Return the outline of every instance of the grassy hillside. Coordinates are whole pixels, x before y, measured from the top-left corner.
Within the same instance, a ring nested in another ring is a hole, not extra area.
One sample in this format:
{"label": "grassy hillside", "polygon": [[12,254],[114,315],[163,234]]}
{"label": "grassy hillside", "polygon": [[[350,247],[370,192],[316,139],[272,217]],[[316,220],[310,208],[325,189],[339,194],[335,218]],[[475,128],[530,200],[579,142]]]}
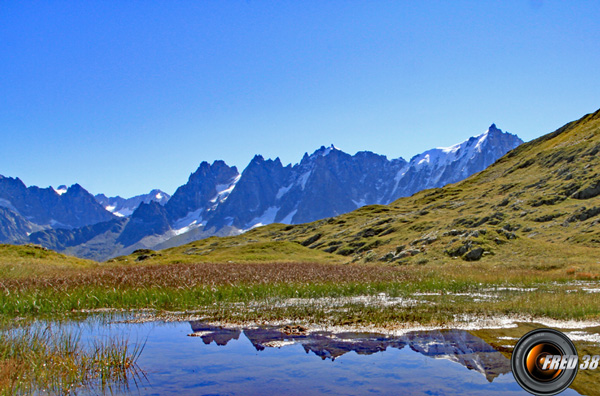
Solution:
{"label": "grassy hillside", "polygon": [[[599,110],[512,151],[487,169],[459,183],[442,188],[423,191],[411,197],[400,199],[387,206],[375,205],[364,207],[347,214],[306,224],[294,225],[274,224],[252,230],[238,237],[211,238],[164,250],[154,256],[144,257],[147,263],[174,262],[244,261],[284,260],[289,261],[322,260],[326,261],[440,265],[453,261],[477,261],[491,265],[540,269],[560,269],[584,278],[598,278],[598,250],[600,238],[600,112]],[[138,260],[139,252],[131,256],[118,258],[116,262]],[[294,242],[296,247],[285,242]]]}
{"label": "grassy hillside", "polygon": [[6,279],[39,276],[45,276],[68,273],[73,273],[85,269],[97,267],[98,263],[92,261],[64,255],[36,245],[14,245],[0,244],[0,279]]}

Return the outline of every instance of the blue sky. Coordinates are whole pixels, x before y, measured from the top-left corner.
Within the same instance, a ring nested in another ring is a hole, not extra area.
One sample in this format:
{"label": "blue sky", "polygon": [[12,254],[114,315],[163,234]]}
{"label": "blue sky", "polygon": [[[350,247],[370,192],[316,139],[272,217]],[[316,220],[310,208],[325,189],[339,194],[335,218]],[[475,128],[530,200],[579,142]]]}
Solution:
{"label": "blue sky", "polygon": [[448,146],[485,131],[491,123],[528,141],[600,107],[600,1],[320,1],[84,1],[0,2],[0,174],[21,178],[27,185],[54,186],[78,182],[92,193],[129,196],[160,188],[172,194],[204,160],[222,159],[242,170],[255,154],[281,159],[284,164],[298,162],[304,153],[332,143],[351,154],[364,149],[406,159],[431,147]]}

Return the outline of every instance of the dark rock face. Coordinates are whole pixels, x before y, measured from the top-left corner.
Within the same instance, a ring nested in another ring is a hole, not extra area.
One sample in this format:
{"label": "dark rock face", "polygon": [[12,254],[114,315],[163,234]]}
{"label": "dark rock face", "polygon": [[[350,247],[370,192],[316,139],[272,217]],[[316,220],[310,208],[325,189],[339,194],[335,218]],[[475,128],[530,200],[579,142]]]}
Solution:
{"label": "dark rock face", "polygon": [[298,223],[307,222],[348,212],[364,205],[379,203],[391,177],[407,163],[403,160],[388,161],[386,157],[369,152],[360,152],[352,156],[332,147],[328,149],[322,148],[310,156],[305,158],[297,167],[296,171],[301,182],[305,181],[304,186],[298,184],[296,189],[285,196],[283,208],[290,207],[296,210],[295,214],[289,219],[288,223]]}
{"label": "dark rock face", "polygon": [[132,245],[146,236],[151,235],[161,235],[171,229],[169,223],[166,210],[162,205],[152,200],[149,204],[141,203],[129,220],[129,221],[116,241],[124,246],[128,246]]}
{"label": "dark rock face", "polygon": [[573,198],[578,199],[589,199],[597,196],[600,195],[600,180],[597,180],[595,183],[576,192],[572,195]]}
{"label": "dark rock face", "polygon": [[235,185],[239,174],[236,167],[230,167],[226,165],[224,161],[214,161],[212,165],[207,162],[202,162],[199,167],[189,178],[186,184],[178,188],[165,206],[169,219],[173,222],[188,215],[192,212],[199,211],[199,215],[207,211],[211,210],[230,195],[228,189]]}
{"label": "dark rock face", "polygon": [[[214,227],[219,228],[229,225],[241,228],[256,218],[260,217],[274,205],[279,188],[287,179],[290,173],[291,167],[283,167],[279,159],[265,161],[262,156],[256,155],[242,174],[239,181],[227,199],[221,205],[217,207],[207,224],[208,228]],[[269,219],[269,224],[274,219]]]}
{"label": "dark rock face", "polygon": [[20,179],[2,177],[0,181],[0,205],[10,209],[32,223],[53,228],[76,228],[113,219],[113,215],[108,212],[84,189],[78,184],[74,184],[61,194],[51,188],[27,187]]}

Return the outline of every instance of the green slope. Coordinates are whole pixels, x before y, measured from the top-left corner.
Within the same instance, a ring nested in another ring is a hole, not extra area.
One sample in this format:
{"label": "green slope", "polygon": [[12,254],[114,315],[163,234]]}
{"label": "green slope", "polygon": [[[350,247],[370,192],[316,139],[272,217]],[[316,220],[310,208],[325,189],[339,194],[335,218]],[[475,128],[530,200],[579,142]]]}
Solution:
{"label": "green slope", "polygon": [[[477,260],[494,264],[517,266],[533,266],[537,268],[565,268],[572,272],[589,272],[593,278],[600,237],[600,111],[597,111],[512,151],[485,170],[459,183],[442,188],[423,191],[411,197],[400,199],[387,206],[373,205],[337,217],[299,225],[274,224],[258,228],[236,237],[212,238],[161,251],[160,256],[150,257],[150,261],[281,260],[327,260],[345,262],[376,262],[402,264],[444,263],[450,260]],[[298,249],[281,249],[276,242],[297,242]],[[243,253],[243,247],[261,244],[250,256]]]}
{"label": "green slope", "polygon": [[96,262],[65,255],[36,245],[16,245],[0,244],[0,279],[5,279],[58,274],[75,273],[81,270],[99,266]]}

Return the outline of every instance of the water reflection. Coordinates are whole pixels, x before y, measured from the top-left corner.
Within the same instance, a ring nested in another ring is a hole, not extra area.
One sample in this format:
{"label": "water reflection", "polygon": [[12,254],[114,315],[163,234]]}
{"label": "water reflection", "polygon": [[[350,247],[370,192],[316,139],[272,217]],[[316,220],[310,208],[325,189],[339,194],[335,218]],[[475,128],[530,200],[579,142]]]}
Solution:
{"label": "water reflection", "polygon": [[[117,390],[112,394],[158,395],[260,395],[268,394],[287,395],[363,395],[367,394],[396,395],[528,395],[515,381],[510,370],[509,354],[499,352],[481,338],[463,330],[425,331],[408,333],[401,336],[366,333],[336,333],[325,331],[309,331],[299,326],[277,327],[224,328],[200,322],[177,322],[121,323],[109,323],[71,324],[81,331],[82,339],[89,340],[109,334],[124,334],[130,341],[132,346],[142,342],[145,346],[138,363],[146,375],[141,383],[130,383],[130,391]],[[100,394],[97,390],[82,390],[76,394]],[[570,389],[561,395],[578,395],[576,391]]]}
{"label": "water reflection", "polygon": [[385,351],[389,348],[403,349],[407,346],[413,351],[431,358],[448,360],[480,373],[491,383],[497,376],[511,372],[510,360],[481,339],[463,330],[426,331],[409,333],[398,337],[369,333],[357,333],[307,332],[300,328],[289,327],[279,328],[275,327],[251,328],[241,330],[222,328],[199,322],[190,322],[194,336],[200,337],[205,344],[215,343],[222,346],[233,340],[238,340],[242,332],[258,352],[270,347],[283,347],[300,343],[307,353],[313,353],[323,359],[335,359],[350,352],[354,352],[359,355],[370,355]]}

